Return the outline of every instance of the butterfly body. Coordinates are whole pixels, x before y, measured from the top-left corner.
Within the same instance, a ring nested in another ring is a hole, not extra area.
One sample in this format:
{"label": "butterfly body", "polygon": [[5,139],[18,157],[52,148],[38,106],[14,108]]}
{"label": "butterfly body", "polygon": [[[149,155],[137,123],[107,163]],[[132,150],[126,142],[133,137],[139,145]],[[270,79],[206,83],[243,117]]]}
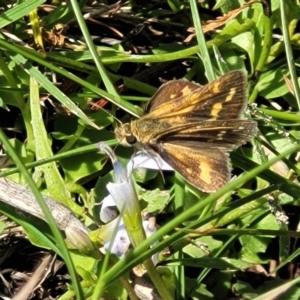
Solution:
{"label": "butterfly body", "polygon": [[256,132],[256,122],[242,118],[246,102],[246,77],[242,71],[232,71],[203,86],[183,80],[176,80],[168,82],[161,86],[149,102],[144,115],[139,119],[116,128],[115,133],[120,143],[127,146],[137,144],[146,148],[151,148],[156,152],[188,181],[193,185],[205,192],[213,192],[228,182],[230,178],[230,162],[228,153],[237,147],[247,142]]}

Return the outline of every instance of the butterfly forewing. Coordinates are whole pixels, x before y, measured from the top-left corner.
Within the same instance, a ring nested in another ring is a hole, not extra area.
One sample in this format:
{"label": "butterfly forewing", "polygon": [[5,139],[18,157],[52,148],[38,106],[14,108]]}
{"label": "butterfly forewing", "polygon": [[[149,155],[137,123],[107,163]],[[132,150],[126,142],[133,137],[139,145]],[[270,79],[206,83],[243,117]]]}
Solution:
{"label": "butterfly forewing", "polygon": [[[148,118],[163,117],[163,118],[180,116],[182,119],[186,117],[194,117],[198,119],[228,119],[240,117],[239,116],[245,105],[246,79],[244,72],[240,71],[232,71],[223,76],[218,78],[205,86],[201,86],[187,81],[181,80],[170,81],[162,86],[149,102],[144,118]],[[163,94],[168,95],[164,102],[163,99]]]}
{"label": "butterfly forewing", "polygon": [[194,92],[202,88],[203,87],[199,85],[185,80],[172,80],[160,86],[159,88],[147,105],[145,111],[145,115],[156,110],[160,105],[165,105],[171,101],[173,101],[177,99],[182,99],[185,95],[185,94]]}

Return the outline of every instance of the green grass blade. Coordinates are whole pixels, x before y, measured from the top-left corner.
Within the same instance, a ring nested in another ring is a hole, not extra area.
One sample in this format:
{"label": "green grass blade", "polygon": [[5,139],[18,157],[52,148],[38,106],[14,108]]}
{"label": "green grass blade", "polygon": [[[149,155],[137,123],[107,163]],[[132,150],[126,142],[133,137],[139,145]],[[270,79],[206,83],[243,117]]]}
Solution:
{"label": "green grass blade", "polygon": [[21,3],[2,13],[1,12],[0,24],[0,28],[2,28],[18,20],[28,14],[29,12],[45,2],[45,0],[29,0]]}
{"label": "green grass blade", "polygon": [[81,11],[77,1],[75,0],[71,0],[71,4],[72,4],[75,15],[81,29],[86,42],[96,66],[99,72],[100,76],[104,83],[108,92],[116,98],[120,98],[118,94],[110,80],[97,52],[90,35],[85,22],[81,13]]}
{"label": "green grass blade", "polygon": [[197,41],[201,58],[203,62],[204,68],[205,68],[207,77],[209,81],[213,81],[215,79],[215,75],[213,69],[209,53],[206,44],[203,32],[202,31],[201,21],[197,5],[198,2],[194,0],[190,0],[191,11],[194,25],[196,34]]}
{"label": "green grass blade", "polygon": [[290,39],[288,28],[288,22],[286,16],[286,8],[285,10],[286,1],[284,0],[280,0],[280,9],[281,23],[283,35],[285,49],[287,61],[289,69],[291,75],[291,79],[294,92],[297,102],[298,107],[298,111],[300,111],[300,90],[297,77],[294,60]]}

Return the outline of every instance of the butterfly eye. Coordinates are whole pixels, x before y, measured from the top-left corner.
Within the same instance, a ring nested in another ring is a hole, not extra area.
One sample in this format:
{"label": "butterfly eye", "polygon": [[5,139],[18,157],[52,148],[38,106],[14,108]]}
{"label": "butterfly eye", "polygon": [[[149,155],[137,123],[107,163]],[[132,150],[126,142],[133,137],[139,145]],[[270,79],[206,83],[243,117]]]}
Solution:
{"label": "butterfly eye", "polygon": [[127,136],[126,137],[126,142],[131,145],[136,143],[137,142],[137,138],[133,135],[132,134]]}

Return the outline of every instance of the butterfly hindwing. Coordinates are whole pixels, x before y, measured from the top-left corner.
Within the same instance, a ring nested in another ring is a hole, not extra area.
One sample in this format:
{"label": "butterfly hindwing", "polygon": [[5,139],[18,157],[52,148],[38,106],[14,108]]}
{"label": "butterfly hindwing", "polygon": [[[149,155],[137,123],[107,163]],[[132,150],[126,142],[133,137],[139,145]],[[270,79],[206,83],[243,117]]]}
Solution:
{"label": "butterfly hindwing", "polygon": [[230,178],[230,173],[229,158],[227,154],[219,149],[199,148],[196,147],[192,148],[184,145],[169,143],[164,143],[161,147],[159,151],[160,156],[177,171],[190,183],[205,192],[212,192],[224,185]]}
{"label": "butterfly hindwing", "polygon": [[211,147],[217,148],[228,149],[228,151],[245,143],[253,136],[256,134],[256,122],[249,120],[239,120],[207,121],[195,123],[189,122],[180,126],[175,126],[171,127],[167,130],[158,133],[152,137],[152,143],[163,143],[177,140],[184,142],[187,144],[191,141],[196,144],[197,143],[201,144],[206,143]]}

